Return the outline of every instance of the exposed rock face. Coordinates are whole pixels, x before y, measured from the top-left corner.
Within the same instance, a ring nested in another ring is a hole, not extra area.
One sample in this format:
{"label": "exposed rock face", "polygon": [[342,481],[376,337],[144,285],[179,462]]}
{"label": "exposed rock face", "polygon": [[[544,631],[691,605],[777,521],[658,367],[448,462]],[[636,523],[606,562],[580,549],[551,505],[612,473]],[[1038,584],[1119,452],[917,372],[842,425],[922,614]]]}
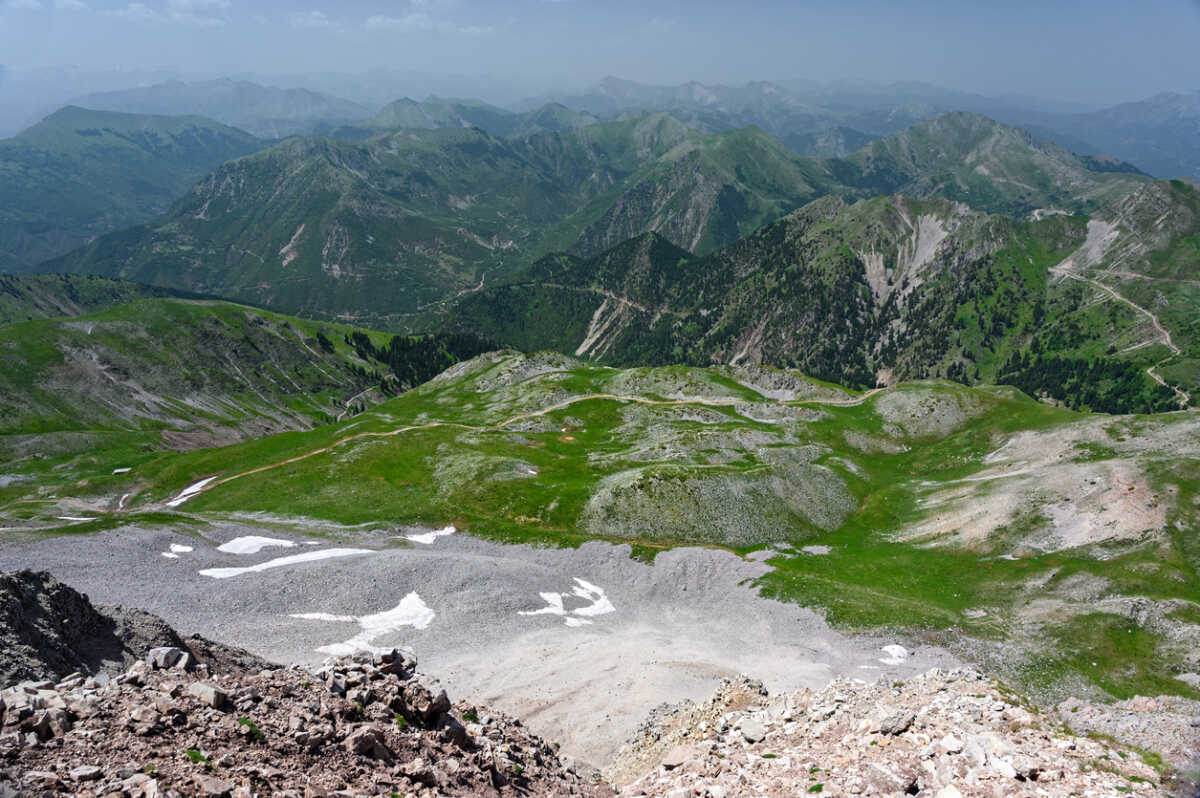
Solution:
{"label": "exposed rock face", "polygon": [[[276,668],[248,654],[194,637],[185,642],[160,619],[145,613],[94,608],[86,597],[45,574],[22,573],[0,576],[0,679],[27,679],[0,692],[0,795],[142,796],[197,795],[231,798],[252,796],[499,795],[509,794],[611,796],[611,789],[566,767],[551,746],[525,731],[520,722],[449,700],[445,692],[427,686],[414,677],[415,657],[399,652],[332,661],[316,671]],[[101,668],[124,662],[133,664],[111,679]]]}
{"label": "exposed rock face", "polygon": [[185,641],[161,619],[143,611],[113,606],[96,607],[82,594],[45,573],[21,572],[0,575],[0,686],[22,680],[60,679],[74,672],[89,675],[105,670],[118,673],[157,648],[176,649],[190,657],[190,662],[260,668],[269,664],[253,655],[196,637]]}
{"label": "exposed rock face", "polygon": [[340,660],[313,672],[295,668],[215,674],[203,663],[190,672],[179,666],[156,669],[150,656],[113,680],[76,675],[58,684],[26,682],[0,693],[0,793],[37,795],[154,796],[175,794],[217,796],[283,795],[503,795],[512,794],[609,796],[611,789],[575,773],[560,761],[553,747],[525,731],[520,722],[463,704],[451,705],[444,692],[432,690],[413,677],[415,661],[398,651],[382,656]]}
{"label": "exposed rock face", "polygon": [[1056,718],[1014,703],[1015,698],[972,670],[934,671],[905,682],[868,684],[840,679],[825,689],[768,697],[757,682],[726,682],[710,700],[657,714],[622,751],[608,776],[624,788],[621,796],[789,796],[809,793],[831,795],[923,795],[951,798],[978,796],[1019,796],[1116,795],[1129,792],[1150,796],[1165,796],[1176,787],[1132,749],[1102,740],[1074,736]]}

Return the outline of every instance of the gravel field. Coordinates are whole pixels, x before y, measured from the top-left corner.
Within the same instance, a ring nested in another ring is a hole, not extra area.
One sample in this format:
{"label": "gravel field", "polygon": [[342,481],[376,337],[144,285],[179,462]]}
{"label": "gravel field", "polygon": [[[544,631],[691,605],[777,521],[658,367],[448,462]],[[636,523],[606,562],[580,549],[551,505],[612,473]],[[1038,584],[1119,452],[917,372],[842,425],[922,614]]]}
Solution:
{"label": "gravel field", "polygon": [[[532,731],[562,742],[564,753],[602,767],[657,704],[707,697],[722,677],[742,673],[762,680],[771,692],[823,686],[836,677],[899,678],[958,663],[945,651],[923,646],[900,657],[882,648],[906,641],[842,635],[830,629],[818,615],[806,609],[760,598],[748,583],[769,566],[710,548],[684,548],[662,553],[652,567],[630,559],[629,548],[596,541],[573,550],[499,545],[459,534],[434,537],[430,543],[409,543],[402,536],[430,530],[400,530],[395,537],[363,534],[341,542],[318,542],[246,524],[219,522],[203,528],[203,533],[129,527],[93,535],[0,543],[0,570],[43,569],[102,603],[118,603],[157,613],[185,634],[195,632],[280,662],[314,664],[340,648],[408,646],[419,655],[421,671],[441,681],[453,696],[479,701],[524,718]],[[306,559],[229,576],[230,571],[299,555]],[[216,547],[250,535],[294,544],[290,547],[252,542]],[[216,568],[222,579],[200,573]]]}

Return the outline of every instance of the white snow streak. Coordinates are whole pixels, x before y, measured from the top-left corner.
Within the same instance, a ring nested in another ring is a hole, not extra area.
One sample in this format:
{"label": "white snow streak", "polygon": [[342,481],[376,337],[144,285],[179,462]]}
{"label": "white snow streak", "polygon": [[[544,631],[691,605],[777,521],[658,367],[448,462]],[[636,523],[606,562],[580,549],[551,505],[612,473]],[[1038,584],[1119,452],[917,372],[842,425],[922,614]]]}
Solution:
{"label": "white snow streak", "polygon": [[295,546],[295,542],[252,535],[235,538],[217,547],[219,552],[234,554],[255,554],[267,547],[279,547],[290,548]]}
{"label": "white snow streak", "polygon": [[199,571],[200,575],[221,579],[238,576],[246,573],[259,572],[280,567],[320,560],[370,554],[375,550],[347,548],[345,549],[329,549],[309,552],[277,558],[251,566],[242,567],[212,568]]}
{"label": "white snow streak", "polygon": [[384,635],[396,632],[405,627],[411,627],[419,630],[427,628],[435,617],[435,613],[427,606],[416,592],[410,592],[392,609],[366,616],[341,616],[324,613],[291,614],[291,618],[332,622],[357,623],[361,630],[358,634],[346,641],[318,647],[318,651],[334,656],[345,656],[359,652],[382,653],[390,649],[377,648],[372,644],[375,639]]}

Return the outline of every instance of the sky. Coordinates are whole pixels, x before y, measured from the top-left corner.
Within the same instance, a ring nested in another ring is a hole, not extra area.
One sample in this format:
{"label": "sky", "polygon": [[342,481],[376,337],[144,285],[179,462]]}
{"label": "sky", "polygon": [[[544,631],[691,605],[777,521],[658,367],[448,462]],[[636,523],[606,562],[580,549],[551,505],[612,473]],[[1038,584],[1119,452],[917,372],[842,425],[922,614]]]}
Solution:
{"label": "sky", "polygon": [[608,74],[657,85],[687,82],[741,83],[749,80],[920,81],[987,95],[1015,94],[1093,104],[1139,99],[1163,91],[1200,90],[1200,0],[988,0],[821,1],[785,0],[718,2],[711,0],[375,0],[141,0],[0,0],[0,62],[10,70],[75,65],[83,84],[89,74],[142,70],[176,71],[190,78],[233,74],[278,75],[323,72],[355,73],[381,69],[478,77],[481,86],[507,85],[515,95],[584,86]]}

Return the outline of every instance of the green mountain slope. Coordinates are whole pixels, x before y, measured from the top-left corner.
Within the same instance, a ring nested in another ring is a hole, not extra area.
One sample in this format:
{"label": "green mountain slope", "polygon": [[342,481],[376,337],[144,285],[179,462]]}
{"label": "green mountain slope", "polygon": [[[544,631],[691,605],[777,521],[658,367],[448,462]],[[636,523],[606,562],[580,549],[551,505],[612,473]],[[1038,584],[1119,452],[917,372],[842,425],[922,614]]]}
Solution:
{"label": "green mountain slope", "polygon": [[68,319],[49,319],[14,323],[0,329],[0,346],[6,353],[0,375],[0,432],[12,441],[31,433],[146,433],[180,445],[204,445],[288,429],[307,428],[345,411],[344,401],[379,381],[371,370],[378,365],[362,360],[343,339],[348,329],[323,328],[328,348],[318,343],[318,325],[222,302],[145,298],[107,310]]}
{"label": "green mountain slope", "polygon": [[876,194],[900,193],[921,197],[938,196],[963,202],[974,209],[1023,216],[1039,208],[1076,212],[1089,211],[1121,197],[1146,181],[1146,177],[1133,174],[1092,172],[1079,157],[1055,145],[1036,142],[1029,134],[974,113],[949,113],[918,123],[903,131],[866,145],[863,149],[835,163],[833,169],[839,181]]}
{"label": "green mountain slope", "polygon": [[[89,508],[93,528],[169,511],[178,524],[249,514],[312,527],[313,520],[341,526],[342,540],[416,523],[508,540],[570,545],[592,537],[631,543],[642,557],[680,543],[715,545],[742,552],[771,545],[774,569],[760,582],[768,594],[819,608],[835,623],[854,628],[906,631],[998,668],[1012,682],[1043,696],[1064,688],[1112,696],[1198,693],[1176,675],[1197,670],[1200,549],[1197,545],[1200,419],[1190,412],[1122,420],[1047,407],[1008,389],[973,389],[945,382],[915,383],[862,395],[786,372],[757,367],[608,369],[558,355],[493,353],[456,366],[430,382],[344,423],[205,451],[144,453],[126,463],[129,473],[112,475],[108,457],[59,463],[5,489],[4,525],[61,526],[57,516]],[[166,504],[203,479],[191,499]],[[55,501],[29,504],[48,492]]]}
{"label": "green mountain slope", "polygon": [[406,129],[429,129],[475,127],[499,138],[522,137],[542,133],[565,131],[597,123],[599,119],[588,114],[574,111],[560,104],[553,103],[525,112],[517,113],[476,100],[446,99],[431,96],[422,102],[405,97],[388,104],[366,120],[334,128],[327,133],[330,137],[354,141],[360,141],[382,132]]}
{"label": "green mountain slope", "polygon": [[[1094,219],[1060,216],[1029,222],[973,212],[951,201],[883,197],[851,204],[826,196],[708,257],[693,257],[652,236],[637,239],[590,260],[560,255],[540,260],[527,282],[490,288],[459,299],[447,323],[454,329],[480,331],[495,340],[529,349],[547,347],[620,365],[683,362],[697,364],[754,362],[801,369],[822,378],[860,387],[926,377],[946,377],[964,382],[1010,382],[1078,407],[1109,412],[1141,412],[1172,409],[1200,387],[1195,361],[1194,280],[1104,274],[1137,284],[1125,302],[1062,265],[1096,250],[1098,237],[1124,223],[1129,246],[1117,246],[1107,264],[1142,247],[1141,263],[1169,263],[1195,277],[1187,265],[1195,232],[1195,191],[1183,184],[1151,184]],[[1168,347],[1139,302],[1148,308],[1164,305],[1161,315],[1174,336]],[[1166,214],[1175,222],[1164,230],[1154,224]]]}
{"label": "green mountain slope", "polygon": [[430,378],[449,365],[490,348],[485,342],[463,336],[390,337],[343,325],[306,321],[220,301],[168,298],[134,298],[154,291],[98,278],[70,278],[65,286],[53,278],[4,278],[4,289],[16,287],[39,308],[70,312],[92,303],[115,307],[82,315],[10,323],[0,329],[0,449],[7,463],[116,447],[122,452],[210,446],[287,430],[306,429],[345,417]]}
{"label": "green mountain slope", "polygon": [[137,114],[176,115],[201,115],[252,133],[262,138],[276,138],[320,132],[324,129],[352,120],[364,118],[369,112],[368,108],[349,100],[302,88],[283,89],[271,86],[263,86],[249,81],[223,78],[217,80],[194,82],[170,81],[131,89],[91,94],[76,100],[74,104],[87,108]]}
{"label": "green mountain slope", "polygon": [[[397,131],[358,144],[317,139],[292,139],[260,154],[225,165],[199,184],[165,217],[148,227],[110,235],[46,268],[103,274],[260,303],[287,311],[397,328],[414,322],[410,316],[458,294],[515,278],[539,257],[555,250],[590,256],[644,232],[655,231],[678,246],[703,256],[820,196],[858,197],[875,194],[882,174],[878,157],[828,161],[797,156],[756,128],[704,136],[665,113],[504,141],[475,128]],[[1059,151],[1045,154],[1019,132],[976,117],[958,116],[900,134],[887,146],[906,152],[918,138],[926,148],[891,172],[911,196],[963,193],[937,176],[978,155],[984,173],[970,173],[991,189],[973,196],[985,211],[1048,206],[1062,193],[1078,190],[1082,199],[1059,203],[1072,207],[1133,190],[1146,179],[1130,174],[1088,172],[1079,160]],[[1004,175],[1016,175],[1045,187],[1045,191],[1012,193]]]}
{"label": "green mountain slope", "polygon": [[13,138],[0,141],[0,270],[21,271],[77,247],[96,236],[149,219],[163,212],[195,182],[219,164],[262,148],[261,142],[248,134],[199,117],[139,116],[66,107]]}
{"label": "green mountain slope", "polygon": [[0,275],[0,325],[36,319],[77,316],[122,305],[139,299],[179,297],[182,292],[90,275],[47,274],[18,276]]}
{"label": "green mountain slope", "polygon": [[[230,296],[307,314],[390,321],[488,279],[501,279],[546,252],[573,244],[585,228],[602,242],[629,223],[626,214],[602,216],[624,186],[674,162],[673,147],[700,136],[664,114],[504,142],[476,129],[415,130],[392,133],[359,145],[319,139],[293,139],[252,157],[227,164],[194,188],[167,217],[151,226],[107,236],[54,265],[55,269],[109,274],[132,280]],[[766,171],[745,177],[741,191],[757,196],[731,217],[717,202],[659,210],[658,218],[684,218],[677,233],[693,242],[726,243],[736,238],[745,224],[756,224],[790,207],[792,201],[776,192],[793,190]],[[707,180],[707,163],[696,179]]]}

